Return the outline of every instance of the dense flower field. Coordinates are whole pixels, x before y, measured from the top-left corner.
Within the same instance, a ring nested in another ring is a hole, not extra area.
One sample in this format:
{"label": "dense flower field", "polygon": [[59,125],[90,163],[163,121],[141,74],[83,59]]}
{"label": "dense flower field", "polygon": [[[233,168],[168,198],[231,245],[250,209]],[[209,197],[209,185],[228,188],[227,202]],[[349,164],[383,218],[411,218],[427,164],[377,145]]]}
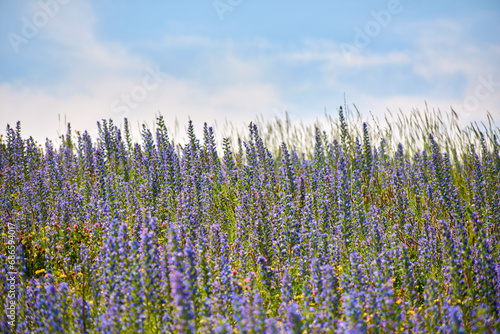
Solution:
{"label": "dense flower field", "polygon": [[[20,126],[9,128],[0,143],[0,215],[2,222],[0,317],[1,333],[393,333],[397,332],[470,333],[500,333],[500,146],[495,136],[476,132],[476,138],[459,138],[460,145],[440,144],[432,135],[426,134],[421,148],[389,144],[383,139],[372,143],[373,129],[364,124],[358,137],[340,110],[338,138],[316,129],[308,155],[283,142],[280,147],[267,147],[256,125],[250,124],[248,138],[232,144],[227,138],[217,147],[212,128],[205,125],[202,140],[196,138],[193,123],[188,124],[188,140],[182,147],[170,140],[163,119],[159,117],[154,131],[143,126],[141,143],[133,143],[127,121],[122,130],[109,121],[99,123],[99,138],[69,131],[57,149],[49,140],[43,148],[30,139],[22,139]],[[15,309],[10,310],[11,277],[15,277]]]}

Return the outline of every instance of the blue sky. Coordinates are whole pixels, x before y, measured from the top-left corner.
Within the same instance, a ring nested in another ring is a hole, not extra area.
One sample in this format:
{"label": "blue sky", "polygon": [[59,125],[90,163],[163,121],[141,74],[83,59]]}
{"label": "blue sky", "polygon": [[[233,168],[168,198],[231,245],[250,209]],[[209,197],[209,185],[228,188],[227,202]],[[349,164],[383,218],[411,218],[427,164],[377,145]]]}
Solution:
{"label": "blue sky", "polygon": [[95,132],[97,120],[112,118],[119,123],[126,116],[134,123],[145,121],[151,123],[160,111],[172,128],[176,118],[183,128],[189,118],[200,124],[204,122],[221,124],[226,119],[238,125],[253,120],[258,114],[270,119],[288,112],[292,120],[312,121],[328,112],[333,114],[344,101],[344,93],[349,105],[355,104],[361,113],[368,118],[370,112],[381,118],[385,110],[409,112],[414,108],[423,110],[426,101],[428,107],[448,111],[452,106],[465,122],[485,120],[487,111],[500,120],[500,3],[496,1],[420,1],[412,0],[370,1],[300,1],[220,0],[178,1],[44,0],[28,1],[0,0],[0,122],[3,127],[20,119],[24,135],[32,135],[41,142],[45,137],[55,139],[66,118],[75,129]]}

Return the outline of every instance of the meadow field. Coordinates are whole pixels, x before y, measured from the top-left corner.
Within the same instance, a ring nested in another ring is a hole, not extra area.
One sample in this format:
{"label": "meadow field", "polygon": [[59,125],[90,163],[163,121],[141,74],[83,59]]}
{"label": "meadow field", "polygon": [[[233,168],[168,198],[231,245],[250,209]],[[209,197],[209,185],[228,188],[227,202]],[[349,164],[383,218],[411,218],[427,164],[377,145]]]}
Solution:
{"label": "meadow field", "polygon": [[68,129],[57,145],[49,141],[41,145],[22,132],[21,124],[9,126],[0,141],[0,212],[2,231],[0,281],[0,332],[7,333],[500,333],[500,131],[488,113],[488,124],[460,125],[456,114],[424,111],[398,115],[383,124],[375,120],[365,122],[341,109],[315,126],[290,124],[289,118],[252,122],[244,132],[235,132],[225,138],[206,123],[199,137],[192,122],[187,125],[187,141],[175,142],[160,115],[152,128],[144,126],[137,141],[126,118],[120,127],[108,119],[99,122],[99,138]]}

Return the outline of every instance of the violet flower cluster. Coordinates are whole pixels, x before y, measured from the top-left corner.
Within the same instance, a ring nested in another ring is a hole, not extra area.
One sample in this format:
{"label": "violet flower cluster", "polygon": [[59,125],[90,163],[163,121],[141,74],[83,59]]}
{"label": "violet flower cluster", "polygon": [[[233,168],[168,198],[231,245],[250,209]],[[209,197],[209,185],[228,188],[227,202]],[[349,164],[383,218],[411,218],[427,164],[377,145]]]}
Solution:
{"label": "violet flower cluster", "polygon": [[312,155],[300,153],[285,142],[278,147],[267,147],[255,124],[250,124],[248,140],[233,142],[224,138],[222,147],[217,147],[213,129],[205,124],[201,141],[196,137],[193,124],[189,122],[187,143],[180,145],[171,140],[162,117],[158,117],[154,133],[144,125],[141,144],[133,142],[127,119],[123,129],[108,121],[99,122],[99,138],[91,138],[87,132],[73,134],[70,127],[58,148],[49,140],[42,149],[32,138],[22,139],[20,123],[0,138],[0,220],[16,225],[17,261],[16,319],[14,327],[7,317],[8,262],[6,226],[2,231],[0,289],[0,331],[4,333],[428,333],[500,333],[500,146],[496,138],[477,134],[480,145],[469,143],[461,152],[428,136],[421,151],[398,145],[393,151],[385,141],[371,143],[369,125],[363,124],[361,138],[351,131],[340,109],[339,137],[331,138],[317,128]]}

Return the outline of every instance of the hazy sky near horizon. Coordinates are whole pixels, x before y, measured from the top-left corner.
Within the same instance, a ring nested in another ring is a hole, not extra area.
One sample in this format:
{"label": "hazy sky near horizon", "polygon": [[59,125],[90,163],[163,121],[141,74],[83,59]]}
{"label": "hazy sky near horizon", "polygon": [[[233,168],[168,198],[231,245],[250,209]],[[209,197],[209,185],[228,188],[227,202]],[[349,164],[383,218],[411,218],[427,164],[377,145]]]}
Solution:
{"label": "hazy sky near horizon", "polygon": [[336,114],[338,106],[344,104],[344,93],[349,106],[355,104],[363,116],[382,116],[386,110],[409,112],[414,108],[423,110],[426,101],[428,107],[448,111],[453,107],[465,122],[485,120],[487,110],[500,125],[500,1],[407,0],[375,1],[313,1],[231,0],[167,1],[47,0],[28,1],[0,0],[0,133],[5,134],[6,125],[21,121],[23,135],[43,141],[45,137],[56,139],[59,131],[64,132],[64,120],[69,121],[74,129],[95,132],[97,120],[113,118],[119,124],[126,116],[133,124],[144,121],[151,124],[158,113],[162,114],[171,128],[176,118],[183,128],[190,117],[198,124],[205,122],[223,124],[225,119],[237,125],[253,120],[258,115],[269,118],[289,113],[292,120],[312,121],[326,112]]}

